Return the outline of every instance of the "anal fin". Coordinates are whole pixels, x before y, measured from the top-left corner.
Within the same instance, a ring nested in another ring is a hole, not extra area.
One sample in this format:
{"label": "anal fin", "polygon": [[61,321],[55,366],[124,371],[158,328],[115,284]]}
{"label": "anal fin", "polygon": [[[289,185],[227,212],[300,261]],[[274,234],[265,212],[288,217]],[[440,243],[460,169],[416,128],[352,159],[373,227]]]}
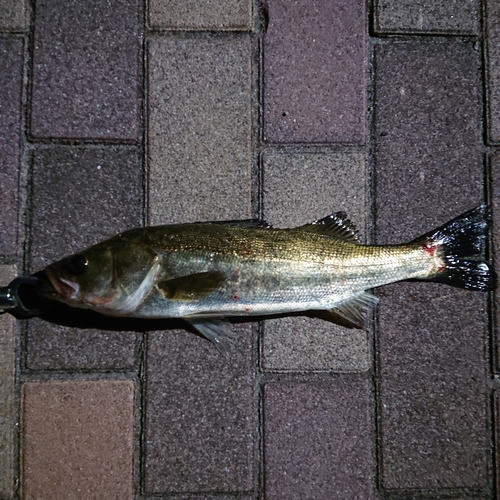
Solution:
{"label": "anal fin", "polygon": [[331,312],[340,316],[349,322],[352,327],[361,328],[365,328],[368,322],[368,320],[372,312],[378,304],[379,299],[371,293],[365,292],[361,292],[333,307]]}

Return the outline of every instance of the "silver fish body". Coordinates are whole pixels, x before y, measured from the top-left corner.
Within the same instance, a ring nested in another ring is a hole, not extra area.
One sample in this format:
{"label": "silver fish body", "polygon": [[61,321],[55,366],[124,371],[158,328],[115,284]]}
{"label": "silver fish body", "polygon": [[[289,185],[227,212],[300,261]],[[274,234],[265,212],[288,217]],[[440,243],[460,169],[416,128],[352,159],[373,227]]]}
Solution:
{"label": "silver fish body", "polygon": [[47,267],[45,271],[52,284],[51,297],[77,307],[90,308],[107,315],[149,318],[185,318],[201,330],[218,319],[237,316],[255,316],[325,310],[343,318],[351,326],[361,327],[377,299],[365,290],[401,280],[418,279],[441,281],[466,288],[484,290],[491,289],[494,277],[485,261],[467,258],[482,252],[487,228],[484,207],[480,207],[407,244],[387,246],[361,245],[357,240],[351,224],[342,214],[336,214],[294,229],[277,229],[251,222],[204,223],[184,224],[135,229],[125,232]]}

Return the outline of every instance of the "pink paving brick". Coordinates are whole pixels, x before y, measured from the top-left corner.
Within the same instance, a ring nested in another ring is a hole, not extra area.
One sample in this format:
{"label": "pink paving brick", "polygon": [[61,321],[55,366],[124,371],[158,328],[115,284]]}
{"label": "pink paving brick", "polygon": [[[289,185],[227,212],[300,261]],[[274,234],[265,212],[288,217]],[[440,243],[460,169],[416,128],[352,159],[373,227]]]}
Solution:
{"label": "pink paving brick", "polygon": [[19,37],[9,39],[0,39],[0,137],[0,198],[1,202],[0,219],[0,253],[7,254],[14,254],[17,250],[17,240],[19,199],[18,195],[21,152],[22,89],[23,81],[23,41]]}
{"label": "pink paving brick", "polygon": [[269,23],[264,39],[263,96],[264,110],[263,114],[264,128],[263,134],[266,141],[281,143],[363,143],[365,139],[366,77],[366,25],[364,0],[301,0],[293,2],[286,0],[267,0]]}
{"label": "pink paving brick", "polygon": [[36,0],[35,12],[31,104],[31,135],[44,138],[116,139],[139,139],[139,42],[138,38],[139,22],[139,8],[137,0],[111,0],[107,3],[96,0]]}
{"label": "pink paving brick", "polygon": [[57,499],[92,500],[110,499],[125,500],[133,498],[134,408],[135,387],[132,381],[101,380],[97,381],[62,381],[25,383],[23,389],[22,436],[22,491],[24,500],[53,500]]}
{"label": "pink paving brick", "polygon": [[366,500],[374,498],[374,462],[372,412],[372,402],[368,380],[339,377],[327,383],[268,383],[264,389],[264,430],[265,488],[266,500],[282,500],[309,499],[322,500],[359,498]]}

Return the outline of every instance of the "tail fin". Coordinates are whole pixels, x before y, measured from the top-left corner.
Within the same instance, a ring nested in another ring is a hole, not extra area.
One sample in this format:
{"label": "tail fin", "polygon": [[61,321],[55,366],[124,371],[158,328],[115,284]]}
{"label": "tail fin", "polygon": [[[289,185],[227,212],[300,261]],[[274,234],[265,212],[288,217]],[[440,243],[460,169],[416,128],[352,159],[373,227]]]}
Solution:
{"label": "tail fin", "polygon": [[449,222],[417,239],[412,243],[419,243],[431,251],[437,251],[444,262],[444,266],[425,280],[444,283],[454,286],[471,290],[482,291],[494,290],[496,283],[496,274],[490,267],[489,263],[479,258],[472,258],[483,253],[489,226],[487,215],[487,208],[484,204],[463,214]]}

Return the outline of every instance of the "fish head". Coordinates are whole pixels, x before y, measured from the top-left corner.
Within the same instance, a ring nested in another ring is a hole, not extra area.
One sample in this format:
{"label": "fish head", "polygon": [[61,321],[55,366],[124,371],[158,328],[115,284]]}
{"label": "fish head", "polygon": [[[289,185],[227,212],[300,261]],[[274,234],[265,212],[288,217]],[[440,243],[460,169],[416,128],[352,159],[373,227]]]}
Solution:
{"label": "fish head", "polygon": [[47,297],[67,304],[73,307],[88,308],[107,314],[118,315],[125,315],[131,312],[144,298],[151,289],[160,269],[159,257],[151,250],[143,245],[121,239],[119,236],[93,246],[81,252],[66,257],[46,267],[44,271],[50,282],[51,288],[44,293]]}

